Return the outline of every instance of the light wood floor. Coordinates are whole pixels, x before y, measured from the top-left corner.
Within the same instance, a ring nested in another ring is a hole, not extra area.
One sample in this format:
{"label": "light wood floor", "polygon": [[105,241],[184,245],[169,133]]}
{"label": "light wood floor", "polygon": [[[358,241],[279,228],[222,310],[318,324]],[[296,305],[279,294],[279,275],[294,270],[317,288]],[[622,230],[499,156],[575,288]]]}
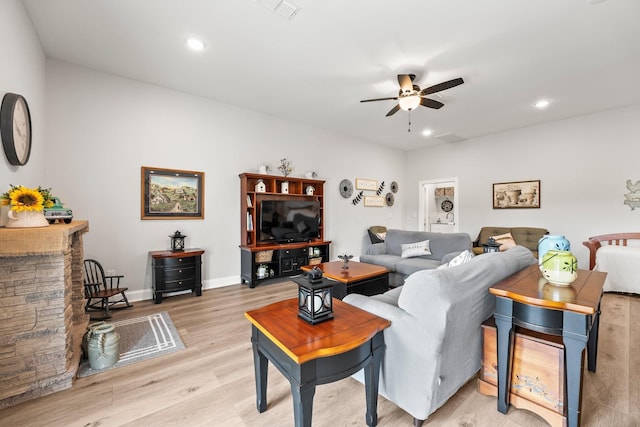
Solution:
{"label": "light wood floor", "polygon": [[[135,303],[135,308],[115,312],[114,321],[160,311],[169,312],[187,348],[180,352],[77,380],[70,389],[0,410],[0,426],[11,426],[293,426],[293,410],[288,381],[270,364],[268,390],[268,410],[260,415],[256,410],[253,363],[250,339],[250,324],[244,317],[245,311],[296,295],[296,286],[291,281],[249,289],[245,284],[204,291],[202,297],[183,295],[166,298],[160,306],[148,301]],[[603,302],[597,374],[585,372],[582,426],[640,426],[640,298],[606,293]],[[495,399],[478,393],[473,379],[430,418],[424,426],[455,426],[518,427],[547,426],[546,422],[531,412],[511,408],[506,416],[497,412]],[[317,387],[314,401],[313,426],[364,426],[364,386],[349,378],[338,382]],[[411,426],[413,418],[380,396],[378,408],[379,426]]]}

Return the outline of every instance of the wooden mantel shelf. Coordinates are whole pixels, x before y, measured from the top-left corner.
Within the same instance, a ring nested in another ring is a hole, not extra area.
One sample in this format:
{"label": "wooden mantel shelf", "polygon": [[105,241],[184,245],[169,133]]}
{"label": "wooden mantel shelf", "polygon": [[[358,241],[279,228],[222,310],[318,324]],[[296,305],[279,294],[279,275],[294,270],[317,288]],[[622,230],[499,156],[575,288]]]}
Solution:
{"label": "wooden mantel shelf", "polygon": [[80,221],[73,221],[69,224],[51,224],[46,227],[22,228],[0,228],[0,257],[14,257],[38,255],[59,254],[69,249],[69,240],[72,235],[79,231],[88,232],[88,221],[82,220]]}

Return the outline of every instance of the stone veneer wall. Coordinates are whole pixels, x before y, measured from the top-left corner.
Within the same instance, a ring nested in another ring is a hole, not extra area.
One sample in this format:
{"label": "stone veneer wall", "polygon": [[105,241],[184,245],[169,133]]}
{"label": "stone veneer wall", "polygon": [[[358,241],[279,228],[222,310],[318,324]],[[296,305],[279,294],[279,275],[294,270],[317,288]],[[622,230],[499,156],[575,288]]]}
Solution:
{"label": "stone veneer wall", "polygon": [[83,259],[82,234],[88,230],[88,222],[77,221],[70,224],[55,224],[48,227],[28,229],[0,229],[0,408],[71,387],[78,368],[81,355],[81,341],[90,317],[84,312]]}

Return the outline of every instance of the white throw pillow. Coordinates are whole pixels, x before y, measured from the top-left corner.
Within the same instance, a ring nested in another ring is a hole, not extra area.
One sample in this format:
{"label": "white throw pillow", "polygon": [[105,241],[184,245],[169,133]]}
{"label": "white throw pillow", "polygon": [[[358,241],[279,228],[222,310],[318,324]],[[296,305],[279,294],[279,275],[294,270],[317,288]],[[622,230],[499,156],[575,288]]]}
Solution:
{"label": "white throw pillow", "polygon": [[470,250],[466,250],[462,252],[457,256],[451,260],[450,260],[448,264],[445,264],[449,267],[453,267],[456,266],[461,265],[471,260],[474,256],[473,252],[469,251]]}
{"label": "white throw pillow", "polygon": [[408,257],[414,257],[427,255],[431,255],[429,244],[429,240],[424,241],[405,244],[401,244],[401,251],[402,249],[401,257],[405,258]]}

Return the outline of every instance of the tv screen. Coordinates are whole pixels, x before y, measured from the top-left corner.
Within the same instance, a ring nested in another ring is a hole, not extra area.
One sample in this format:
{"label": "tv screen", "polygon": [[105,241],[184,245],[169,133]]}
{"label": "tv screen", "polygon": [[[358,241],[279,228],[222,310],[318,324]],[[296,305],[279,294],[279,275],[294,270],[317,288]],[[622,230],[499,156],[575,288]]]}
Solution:
{"label": "tv screen", "polygon": [[278,200],[263,200],[261,204],[260,219],[260,229],[259,242],[289,242],[306,241],[320,237],[319,229],[320,213],[320,201]]}

